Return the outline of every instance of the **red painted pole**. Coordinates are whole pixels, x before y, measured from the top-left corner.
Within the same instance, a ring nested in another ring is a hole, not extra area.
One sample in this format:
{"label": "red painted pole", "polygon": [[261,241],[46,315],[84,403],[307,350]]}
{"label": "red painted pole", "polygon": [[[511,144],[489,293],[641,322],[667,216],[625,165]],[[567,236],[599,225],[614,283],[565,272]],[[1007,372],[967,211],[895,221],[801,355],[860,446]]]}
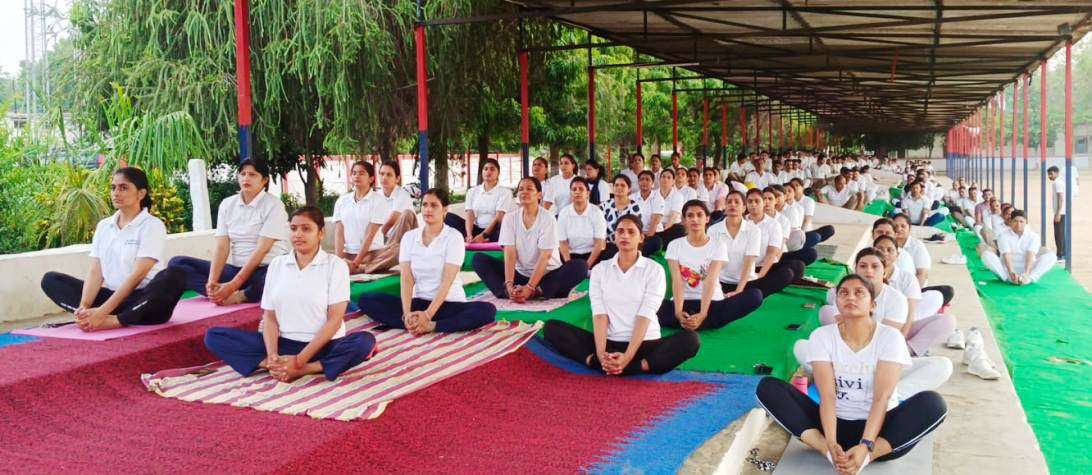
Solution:
{"label": "red painted pole", "polygon": [[768,151],[772,151],[773,147],[773,114],[771,109],[767,116],[767,139]]}
{"label": "red painted pole", "polygon": [[740,114],[739,118],[740,120],[740,131],[741,139],[745,154],[748,150],[748,133],[746,115],[745,107],[741,105],[739,110]]}
{"label": "red painted pole", "polygon": [[708,148],[709,126],[710,119],[709,106],[709,101],[707,98],[703,98],[703,107],[702,130],[701,147],[702,145],[702,169],[707,165]]}
{"label": "red painted pole", "polygon": [[238,120],[239,156],[240,161],[251,158],[252,142],[251,126],[252,122],[252,98],[251,79],[250,50],[249,9],[249,0],[234,0],[234,14],[236,34],[236,64]]}
{"label": "red painted pole", "polygon": [[1047,233],[1046,206],[1047,193],[1046,188],[1047,130],[1047,67],[1045,59],[1041,64],[1040,73],[1041,88],[1040,95],[1040,164],[1039,169],[1041,177],[1040,183],[1041,197],[1041,225],[1040,230],[1041,246],[1045,246]]}
{"label": "red painted pole", "polygon": [[1029,201],[1028,191],[1029,149],[1029,135],[1028,131],[1029,119],[1029,107],[1028,100],[1030,85],[1030,75],[1025,75],[1022,81],[1023,85],[1023,114],[1022,134],[1023,144],[1023,179],[1024,183],[1023,204],[1023,209],[1028,211]]}
{"label": "red painted pole", "polygon": [[642,152],[643,142],[643,98],[642,83],[637,81],[636,88],[636,134],[637,142],[636,147],[638,152]]}
{"label": "red painted pole", "polygon": [[755,152],[758,152],[761,147],[761,131],[762,121],[761,112],[756,105],[755,124],[755,139],[754,144]]}
{"label": "red painted pole", "polygon": [[1071,271],[1073,258],[1072,252],[1072,168],[1073,148],[1074,144],[1073,137],[1072,82],[1072,40],[1067,40],[1065,50],[1065,172],[1065,215],[1063,219],[1064,225],[1064,247],[1065,267],[1067,271]]}
{"label": "red painted pole", "polygon": [[520,69],[521,120],[521,142],[522,176],[529,176],[530,172],[529,144],[530,140],[529,105],[529,77],[528,52],[520,52],[518,57]]}
{"label": "red painted pole", "polygon": [[416,75],[417,85],[419,144],[419,185],[422,190],[427,190],[429,181],[428,152],[428,96],[427,73],[427,50],[426,37],[424,25],[419,23],[415,28]]}
{"label": "red painted pole", "polygon": [[588,79],[588,107],[587,128],[589,147],[589,159],[595,159],[596,125],[596,104],[595,100],[596,90],[596,69],[589,67],[587,71]]}
{"label": "red painted pole", "polygon": [[672,142],[673,146],[672,148],[673,152],[678,152],[679,149],[678,144],[678,97],[676,92],[672,90],[671,100],[672,98]]}

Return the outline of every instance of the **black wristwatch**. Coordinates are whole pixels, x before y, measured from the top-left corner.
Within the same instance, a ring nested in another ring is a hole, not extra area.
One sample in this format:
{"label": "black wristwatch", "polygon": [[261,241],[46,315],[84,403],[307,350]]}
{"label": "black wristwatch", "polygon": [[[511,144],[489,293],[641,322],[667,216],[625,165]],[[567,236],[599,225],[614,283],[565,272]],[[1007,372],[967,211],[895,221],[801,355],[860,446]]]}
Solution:
{"label": "black wristwatch", "polygon": [[859,442],[860,445],[864,445],[867,448],[870,453],[874,451],[874,442],[870,440],[862,438]]}

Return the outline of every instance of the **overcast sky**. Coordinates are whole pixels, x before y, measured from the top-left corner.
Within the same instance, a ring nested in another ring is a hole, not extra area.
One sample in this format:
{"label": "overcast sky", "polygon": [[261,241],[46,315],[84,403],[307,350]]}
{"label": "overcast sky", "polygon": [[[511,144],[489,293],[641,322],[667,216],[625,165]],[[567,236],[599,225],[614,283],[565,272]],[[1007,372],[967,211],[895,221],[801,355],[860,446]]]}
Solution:
{"label": "overcast sky", "polygon": [[[20,62],[25,59],[25,49],[24,0],[0,0],[0,46],[0,70],[8,74],[14,75],[18,70]],[[55,5],[66,13],[72,0],[45,0],[46,5]],[[37,3],[41,0],[33,0]]]}

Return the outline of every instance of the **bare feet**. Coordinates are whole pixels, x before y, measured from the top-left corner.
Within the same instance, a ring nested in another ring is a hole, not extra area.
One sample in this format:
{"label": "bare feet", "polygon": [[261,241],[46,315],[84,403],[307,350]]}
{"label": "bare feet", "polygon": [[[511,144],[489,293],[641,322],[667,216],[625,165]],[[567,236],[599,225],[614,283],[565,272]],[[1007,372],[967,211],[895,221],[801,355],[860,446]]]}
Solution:
{"label": "bare feet", "polygon": [[230,295],[221,302],[221,305],[234,305],[241,304],[246,302],[246,296],[244,292],[240,290],[237,290]]}
{"label": "bare feet", "polygon": [[115,315],[99,315],[95,313],[90,313],[85,316],[77,319],[76,324],[83,332],[91,332],[119,328],[123,326]]}

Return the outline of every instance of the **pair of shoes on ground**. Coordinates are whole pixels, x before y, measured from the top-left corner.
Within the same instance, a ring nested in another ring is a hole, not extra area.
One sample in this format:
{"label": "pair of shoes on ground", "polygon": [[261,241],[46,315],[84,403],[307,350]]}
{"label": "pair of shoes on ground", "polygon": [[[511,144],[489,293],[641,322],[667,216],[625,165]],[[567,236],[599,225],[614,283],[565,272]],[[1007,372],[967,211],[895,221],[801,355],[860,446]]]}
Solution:
{"label": "pair of shoes on ground", "polygon": [[964,349],[962,364],[968,367],[968,372],[985,380],[998,380],[1001,375],[995,368],[984,349],[984,341],[979,329],[972,327],[965,338],[961,330],[956,330],[945,343],[946,347],[954,349]]}
{"label": "pair of shoes on ground", "polygon": [[967,262],[967,258],[962,254],[955,254],[944,257],[940,260],[945,264],[958,265],[965,265]]}

